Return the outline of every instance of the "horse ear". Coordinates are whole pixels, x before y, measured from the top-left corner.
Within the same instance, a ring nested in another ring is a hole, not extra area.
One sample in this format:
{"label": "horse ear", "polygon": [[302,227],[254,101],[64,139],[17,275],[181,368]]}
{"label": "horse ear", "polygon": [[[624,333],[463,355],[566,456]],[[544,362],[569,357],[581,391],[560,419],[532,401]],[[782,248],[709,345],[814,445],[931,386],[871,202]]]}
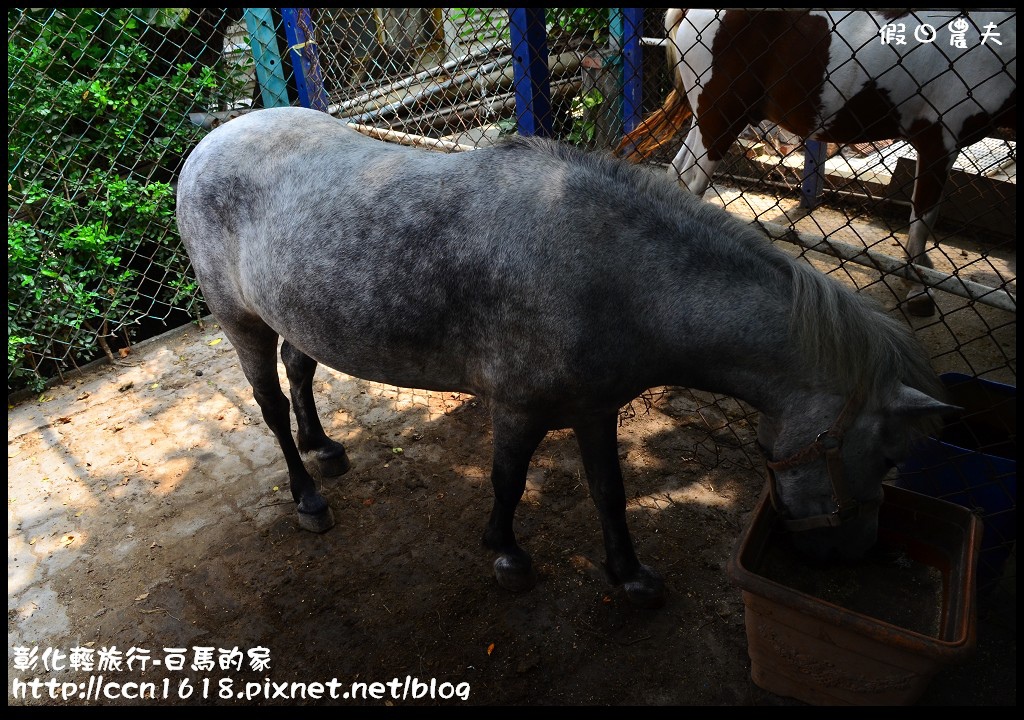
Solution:
{"label": "horse ear", "polygon": [[901,383],[896,389],[891,400],[884,411],[889,421],[883,423],[882,439],[883,453],[892,462],[898,462],[909,456],[912,444],[927,435],[931,435],[939,431],[943,422],[940,416],[951,413],[960,412],[963,408],[943,402],[923,392]]}
{"label": "horse ear", "polygon": [[905,417],[916,417],[929,414],[942,414],[963,411],[962,407],[945,403],[930,396],[925,393],[902,383],[897,390],[895,396],[888,406],[888,411],[893,415]]}

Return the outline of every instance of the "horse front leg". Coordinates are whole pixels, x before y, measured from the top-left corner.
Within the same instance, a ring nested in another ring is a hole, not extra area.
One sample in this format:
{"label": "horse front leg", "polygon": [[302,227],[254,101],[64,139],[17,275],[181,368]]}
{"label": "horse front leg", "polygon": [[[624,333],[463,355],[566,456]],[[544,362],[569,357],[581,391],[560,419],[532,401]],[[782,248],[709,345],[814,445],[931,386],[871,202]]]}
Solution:
{"label": "horse front leg", "polygon": [[316,361],[295,348],[286,340],[281,345],[281,357],[286,369],[297,426],[297,448],[305,465],[323,480],[340,476],[349,471],[350,465],[345,449],[341,444],[331,439],[325,434],[316,409],[312,388],[312,382],[317,365]]}
{"label": "horse front leg", "polygon": [[[933,269],[933,264],[927,254],[927,245],[934,236],[934,228],[939,216],[943,191],[956,156],[955,150],[948,150],[940,141],[933,143],[920,143],[921,147],[917,148],[918,155],[906,254],[907,261],[923,268]],[[929,290],[919,283],[907,281],[907,310],[912,316],[927,317],[933,315],[936,309],[934,300]]]}
{"label": "horse front leg", "polygon": [[529,461],[546,433],[546,429],[533,422],[529,418],[495,409],[492,413],[493,435],[492,485],[494,492],[494,505],[483,536],[483,545],[499,554],[493,564],[495,577],[499,585],[509,591],[518,592],[532,588],[537,580],[530,557],[517,543],[513,527],[514,514],[525,490]]}
{"label": "horse front leg", "polygon": [[618,456],[617,435],[617,414],[609,414],[587,424],[577,425],[573,429],[580,447],[591,495],[600,517],[606,553],[606,569],[613,584],[622,584],[630,602],[638,607],[657,608],[665,603],[664,581],[655,571],[638,561],[626,522],[625,510],[626,504],[624,485]]}

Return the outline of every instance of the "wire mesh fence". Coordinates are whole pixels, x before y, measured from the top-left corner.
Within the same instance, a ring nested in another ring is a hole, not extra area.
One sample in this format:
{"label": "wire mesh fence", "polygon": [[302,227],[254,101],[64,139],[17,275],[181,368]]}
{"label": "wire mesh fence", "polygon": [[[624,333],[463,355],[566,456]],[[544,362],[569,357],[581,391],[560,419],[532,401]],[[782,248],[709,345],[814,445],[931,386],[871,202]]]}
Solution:
{"label": "wire mesh fence", "polygon": [[[848,11],[818,12],[738,10],[669,10],[645,42],[669,69],[670,88],[653,96],[662,102],[616,146],[619,154],[663,167],[686,188],[756,223],[807,262],[870,295],[910,324],[932,352],[934,365],[967,410],[903,468],[896,482],[975,508],[988,523],[980,564],[983,588],[992,590],[1015,544],[1016,471],[1015,467],[1016,303],[1015,228],[1016,153],[1015,136],[1015,12]],[[923,307],[914,291],[928,291]],[[916,233],[922,247],[911,246]]]}
{"label": "wire mesh fence", "polygon": [[[706,199],[752,220],[806,261],[875,297],[912,325],[931,350],[937,370],[1015,386],[1015,134],[996,123],[978,130],[952,159],[946,196],[925,251],[932,267],[912,273],[905,259],[920,142],[878,129],[905,110],[877,93],[842,118],[854,130],[813,144],[804,140],[828,120],[802,121],[791,108],[820,108],[803,70],[824,69],[813,33],[865,19],[875,24],[851,46],[849,65],[825,73],[827,94],[841,97],[851,69],[891,80],[893,64],[872,65],[865,52],[877,46],[897,50],[900,35],[917,57],[941,45],[951,70],[911,87],[908,97],[919,97],[928,86],[942,86],[946,93],[925,108],[952,136],[984,114],[999,114],[991,98],[1010,76],[1015,92],[1015,12],[1003,12],[992,27],[955,12],[942,17],[844,11],[807,30],[807,13],[756,14],[747,35],[716,43],[713,39],[725,13],[689,14],[689,34],[665,27],[666,9],[537,8],[31,9],[9,9],[9,210],[8,391],[34,389],[95,358],[118,359],[134,342],[201,317],[207,312],[174,226],[174,181],[188,151],[212,128],[254,108],[291,104],[319,108],[377,138],[449,152],[471,150],[515,133],[542,133],[590,149],[627,155],[636,148],[657,171],[687,172],[676,156],[688,147],[695,167],[708,170]],[[687,408],[712,432],[693,451],[699,461],[759,467],[752,410],[729,398],[695,392],[686,394]],[[702,122],[699,90],[720,78],[748,78],[761,69],[774,69],[773,83],[754,86],[791,93],[785,99],[742,96],[750,88],[719,82],[715,107],[742,107],[716,144],[697,145],[691,129]],[[975,82],[949,55],[984,45],[1002,64]],[[907,280],[930,286],[934,312],[917,316],[908,306]],[[692,105],[660,128],[642,118],[665,108],[673,93]],[[980,452],[1008,440],[1015,453],[1015,422],[1001,416],[998,441],[975,436]],[[766,30],[773,27],[803,52],[789,67]],[[959,114],[966,97],[983,108],[953,129],[941,124],[944,113]],[[732,71],[715,74],[716,53],[743,48]],[[992,480],[1015,502],[1015,469]],[[924,24],[935,33],[916,38]]]}
{"label": "wire mesh fence", "polygon": [[8,388],[34,387],[104,353],[112,359],[141,334],[185,322],[201,312],[201,304],[174,226],[173,181],[187,152],[204,133],[188,119],[194,109],[226,108],[239,100],[247,59],[225,44],[227,29],[235,19],[223,10],[149,11],[144,17],[123,9],[15,9],[9,11],[8,114],[9,129],[8,236]]}

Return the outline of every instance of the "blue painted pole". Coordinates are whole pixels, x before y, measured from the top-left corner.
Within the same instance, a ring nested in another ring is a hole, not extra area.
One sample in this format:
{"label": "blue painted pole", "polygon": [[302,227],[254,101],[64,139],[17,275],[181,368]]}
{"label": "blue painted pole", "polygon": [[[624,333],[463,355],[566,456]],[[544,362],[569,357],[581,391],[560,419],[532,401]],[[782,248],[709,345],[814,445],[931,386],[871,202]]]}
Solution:
{"label": "blue painted pole", "polygon": [[261,93],[263,108],[278,107],[290,105],[272,14],[270,8],[245,8],[244,15],[250,38],[250,45]]}
{"label": "blue painted pole", "polygon": [[552,125],[545,13],[545,8],[509,8],[510,38],[512,46],[517,127],[519,135],[552,135]]}
{"label": "blue painted pole", "polygon": [[328,107],[327,96],[323,83],[315,41],[310,39],[313,26],[309,8],[280,8],[284,24],[286,37],[288,42],[299,101],[302,106],[326,112]]}
{"label": "blue painted pole", "polygon": [[824,184],[824,165],[827,159],[827,144],[819,141],[807,140],[805,144],[805,163],[802,173],[802,180],[800,194],[800,207],[813,210],[820,202],[820,197]]}
{"label": "blue painted pole", "polygon": [[641,40],[643,24],[643,8],[621,8],[622,21],[620,45],[623,59],[622,66],[622,112],[624,133],[628,133],[635,129],[642,119],[642,85],[643,77]]}

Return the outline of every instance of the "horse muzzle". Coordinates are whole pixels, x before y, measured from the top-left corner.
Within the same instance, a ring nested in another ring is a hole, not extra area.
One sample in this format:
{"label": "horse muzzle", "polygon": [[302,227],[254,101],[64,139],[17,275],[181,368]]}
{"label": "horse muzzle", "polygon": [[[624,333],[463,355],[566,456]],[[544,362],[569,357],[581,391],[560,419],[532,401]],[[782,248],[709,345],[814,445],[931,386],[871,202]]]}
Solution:
{"label": "horse muzzle", "polygon": [[[818,436],[815,442],[799,454],[800,458],[794,461],[795,456],[779,462],[766,460],[769,482],[769,496],[781,524],[790,532],[794,545],[805,555],[822,560],[833,551],[847,559],[859,559],[877,542],[878,514],[884,494],[880,485],[876,497],[866,500],[855,499],[848,489],[840,458],[841,440],[828,431]],[[784,507],[779,498],[776,470],[783,470],[812,460],[824,454],[832,491],[832,510],[820,514],[796,518]]]}
{"label": "horse muzzle", "polygon": [[[793,533],[822,528],[836,528],[856,520],[868,511],[877,519],[877,510],[882,501],[882,492],[880,487],[876,498],[866,501],[859,500],[853,497],[848,485],[842,460],[842,447],[844,435],[860,406],[860,400],[855,396],[849,399],[831,427],[818,435],[814,441],[786,458],[777,461],[769,459],[767,451],[758,444],[763,455],[768,473],[770,499],[783,525]],[[776,472],[795,468],[815,461],[823,457],[832,490],[832,500],[834,507],[830,512],[795,519],[782,505],[779,496]]]}
{"label": "horse muzzle", "polygon": [[841,441],[825,432],[809,447],[819,450],[800,462],[806,462],[818,455],[824,455],[829,478],[833,492],[831,500],[833,507],[830,511],[816,515],[795,518],[782,505],[779,496],[776,470],[788,469],[794,465],[790,459],[777,462],[766,460],[766,465],[768,472],[770,500],[783,525],[793,533],[820,528],[836,528],[856,520],[867,514],[876,515],[882,501],[883,494],[880,486],[877,496],[869,500],[859,500],[853,497],[846,483],[840,456]]}

